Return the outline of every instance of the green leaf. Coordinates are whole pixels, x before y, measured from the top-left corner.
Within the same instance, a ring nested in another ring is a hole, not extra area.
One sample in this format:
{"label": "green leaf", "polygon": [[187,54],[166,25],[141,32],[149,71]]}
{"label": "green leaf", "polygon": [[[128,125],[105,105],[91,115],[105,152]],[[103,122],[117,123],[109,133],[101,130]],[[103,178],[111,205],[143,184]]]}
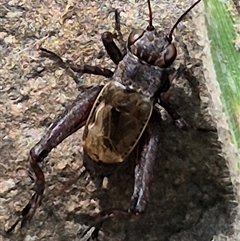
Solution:
{"label": "green leaf", "polygon": [[239,35],[240,27],[240,15],[233,1],[211,0],[204,0],[206,12],[206,17],[211,50],[212,58],[218,81],[222,93],[221,98],[226,116],[227,116],[231,137],[233,144],[237,146],[239,154],[240,152],[240,50],[240,39]]}

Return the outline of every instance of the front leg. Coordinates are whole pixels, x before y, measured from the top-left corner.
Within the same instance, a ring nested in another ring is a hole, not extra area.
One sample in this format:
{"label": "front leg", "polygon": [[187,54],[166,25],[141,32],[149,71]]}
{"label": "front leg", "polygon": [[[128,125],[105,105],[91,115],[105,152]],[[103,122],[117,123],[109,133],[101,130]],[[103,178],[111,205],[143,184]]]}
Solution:
{"label": "front leg", "polygon": [[135,168],[134,191],[132,195],[130,207],[130,211],[135,214],[139,214],[145,211],[146,201],[147,203],[149,197],[150,187],[152,182],[153,174],[155,166],[155,163],[158,157],[159,152],[160,132],[160,126],[159,128],[160,118],[158,114],[154,112],[153,113],[143,137],[143,144],[140,158]]}
{"label": "front leg", "polygon": [[[109,13],[114,12],[115,14],[115,29],[114,29],[116,33],[112,34],[112,33],[107,31],[102,34],[102,41],[105,48],[109,56],[116,65],[122,60],[125,54],[126,53],[121,53],[120,49],[117,46],[114,41],[114,39],[117,39],[121,46],[122,47],[126,48],[126,44],[124,40],[123,41],[123,36],[121,32],[120,15],[121,10],[117,9],[113,9],[109,11]],[[124,49],[124,52],[126,52],[126,49]]]}
{"label": "front leg", "polygon": [[48,129],[42,138],[31,150],[29,156],[30,168],[34,173],[36,177],[34,189],[35,191],[29,202],[22,211],[22,217],[17,220],[7,232],[11,232],[15,228],[19,221],[21,221],[21,227],[25,226],[27,222],[31,221],[32,218],[36,210],[41,204],[42,197],[44,192],[45,180],[43,172],[38,163],[42,162],[49,152],[70,135],[75,132],[79,129],[84,125],[92,107],[96,98],[100,91],[102,87],[100,86],[97,86],[88,88],[83,92],[79,94],[76,100],[68,108]]}
{"label": "front leg", "polygon": [[110,32],[107,31],[102,34],[102,41],[105,48],[109,56],[116,65],[123,59],[123,55],[115,43],[113,39],[114,39],[114,35]]}

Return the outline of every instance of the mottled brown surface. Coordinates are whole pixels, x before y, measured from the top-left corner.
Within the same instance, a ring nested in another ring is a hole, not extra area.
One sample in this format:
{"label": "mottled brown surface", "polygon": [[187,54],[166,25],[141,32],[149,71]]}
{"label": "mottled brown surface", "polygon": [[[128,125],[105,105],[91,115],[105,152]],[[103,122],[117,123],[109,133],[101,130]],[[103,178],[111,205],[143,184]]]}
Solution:
{"label": "mottled brown surface", "polygon": [[[87,227],[84,214],[93,214],[104,208],[115,207],[128,207],[133,184],[131,168],[127,168],[109,180],[109,190],[94,194],[94,184],[86,177],[82,178],[61,196],[57,196],[57,191],[71,178],[79,174],[82,162],[81,131],[71,136],[51,153],[44,164],[47,185],[43,204],[28,227],[20,232],[18,228],[12,235],[5,235],[4,230],[16,220],[16,215],[26,204],[31,195],[31,183],[26,172],[28,164],[26,160],[28,151],[41,137],[45,129],[64,108],[69,101],[77,96],[77,89],[73,80],[67,73],[51,61],[40,57],[38,48],[42,45],[64,57],[80,63],[97,64],[114,68],[114,64],[107,58],[100,40],[101,33],[114,27],[113,15],[108,16],[107,11],[113,7],[119,7],[126,11],[121,14],[125,39],[132,27],[146,26],[147,14],[146,2],[140,1],[47,1],[12,0],[0,5],[0,85],[0,151],[1,155],[0,170],[0,240],[54,240],[81,240],[80,235]],[[231,226],[234,216],[234,203],[229,201],[235,199],[229,176],[229,163],[222,151],[215,124],[208,111],[209,105],[215,112],[222,109],[212,107],[211,96],[208,92],[202,66],[203,44],[201,32],[193,33],[198,28],[196,19],[201,13],[197,13],[198,6],[178,28],[176,39],[178,48],[186,45],[189,53],[180,51],[176,65],[180,63],[187,64],[189,69],[178,82],[174,94],[173,104],[192,127],[187,131],[179,131],[167,116],[162,123],[162,144],[150,202],[145,214],[132,222],[115,220],[106,222],[99,240],[164,240],[205,241],[212,240],[214,235],[219,235],[213,240],[228,240],[220,237],[233,233]],[[185,1],[153,1],[154,25],[168,29],[187,6]],[[103,81],[102,77],[85,76],[83,81],[87,83]],[[235,240],[240,240],[238,231],[235,231]],[[198,63],[200,67],[191,67]]]}

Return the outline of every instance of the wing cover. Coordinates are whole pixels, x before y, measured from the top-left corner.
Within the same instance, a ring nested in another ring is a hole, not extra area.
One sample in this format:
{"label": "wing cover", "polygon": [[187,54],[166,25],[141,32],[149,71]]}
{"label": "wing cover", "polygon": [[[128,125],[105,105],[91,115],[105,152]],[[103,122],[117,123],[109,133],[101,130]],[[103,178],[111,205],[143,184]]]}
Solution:
{"label": "wing cover", "polygon": [[127,89],[121,84],[117,82],[111,81],[104,87],[97,98],[87,121],[83,135],[83,147],[92,160],[107,163],[118,163],[123,161],[131,152],[138,142],[148,122],[152,112],[153,104],[151,100],[135,91]]}

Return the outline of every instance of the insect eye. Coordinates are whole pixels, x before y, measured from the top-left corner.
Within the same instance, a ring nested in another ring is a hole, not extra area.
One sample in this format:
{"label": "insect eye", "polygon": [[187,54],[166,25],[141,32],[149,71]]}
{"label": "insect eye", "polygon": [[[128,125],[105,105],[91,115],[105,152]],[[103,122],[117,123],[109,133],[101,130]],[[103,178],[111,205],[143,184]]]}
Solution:
{"label": "insect eye", "polygon": [[138,39],[142,37],[145,31],[146,30],[137,29],[135,30],[133,30],[129,36],[128,39],[128,45],[129,47],[135,43]]}
{"label": "insect eye", "polygon": [[175,45],[173,44],[169,44],[164,51],[164,56],[163,54],[164,59],[164,63],[166,67],[170,66],[174,61],[175,60],[177,55],[177,51]]}

